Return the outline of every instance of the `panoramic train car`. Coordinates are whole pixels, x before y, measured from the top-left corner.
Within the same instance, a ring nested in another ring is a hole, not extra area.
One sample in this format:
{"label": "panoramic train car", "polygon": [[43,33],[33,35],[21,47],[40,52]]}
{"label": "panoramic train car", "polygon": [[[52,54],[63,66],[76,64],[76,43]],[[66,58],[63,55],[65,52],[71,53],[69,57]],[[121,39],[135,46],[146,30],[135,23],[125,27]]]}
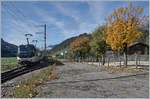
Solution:
{"label": "panoramic train car", "polygon": [[31,44],[27,44],[29,45],[20,45],[18,48],[18,52],[17,59],[19,64],[24,65],[30,65],[34,63],[41,62],[39,61],[43,60],[45,55],[44,56],[44,51],[41,51],[33,45]]}

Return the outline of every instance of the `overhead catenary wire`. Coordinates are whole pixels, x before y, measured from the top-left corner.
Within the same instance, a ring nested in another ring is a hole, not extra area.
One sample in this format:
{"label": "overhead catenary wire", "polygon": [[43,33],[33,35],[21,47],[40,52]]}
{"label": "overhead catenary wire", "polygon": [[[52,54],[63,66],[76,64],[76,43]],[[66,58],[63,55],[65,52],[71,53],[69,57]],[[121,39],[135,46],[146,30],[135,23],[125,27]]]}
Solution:
{"label": "overhead catenary wire", "polygon": [[[10,4],[3,4],[4,10],[2,11],[7,11],[7,13],[11,16],[12,16],[13,19],[17,22],[21,22],[26,25],[29,26],[30,26],[34,25],[27,21],[30,20],[26,17],[27,16],[23,14],[22,11],[21,11],[12,3]],[[15,22],[16,25],[22,28],[25,28],[23,26],[16,23]],[[24,35],[26,33],[30,33],[28,31],[24,31]],[[17,30],[18,32],[18,29]]]}
{"label": "overhead catenary wire", "polygon": [[[15,21],[20,22],[20,21],[23,22],[23,24],[26,24],[27,26],[34,26],[35,24],[34,23],[31,23],[29,22],[30,19],[29,18],[27,15],[22,12],[22,10],[19,9],[18,7],[16,7],[16,5],[14,3],[7,4],[6,3],[2,5],[5,7],[4,10],[7,10],[8,13],[9,13],[9,15],[11,15]],[[18,25],[19,27],[22,27],[22,25],[19,25],[16,23],[16,25]],[[29,33],[26,30],[24,34],[26,33]],[[45,27],[45,25],[43,25]],[[47,49],[45,48],[45,49]],[[34,25],[33,24],[34,24]],[[45,39],[46,39],[46,38]],[[46,44],[46,43],[45,43]],[[46,46],[46,45],[45,46]]]}

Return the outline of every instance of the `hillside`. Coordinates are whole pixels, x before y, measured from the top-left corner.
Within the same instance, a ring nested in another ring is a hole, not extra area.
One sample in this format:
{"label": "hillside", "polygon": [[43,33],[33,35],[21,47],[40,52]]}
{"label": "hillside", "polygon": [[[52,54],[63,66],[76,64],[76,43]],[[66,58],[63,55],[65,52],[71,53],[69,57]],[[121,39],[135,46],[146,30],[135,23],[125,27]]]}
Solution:
{"label": "hillside", "polygon": [[[59,44],[58,44],[54,46],[53,47],[50,51],[49,49],[49,53],[52,55],[56,54],[57,53],[64,52],[64,51],[69,49],[69,46],[71,42],[72,42],[77,38],[84,37],[82,36],[87,37],[89,37],[91,39],[92,38],[91,34],[83,33],[84,34],[80,34],[79,36],[72,37],[65,40]],[[144,33],[143,36],[139,39],[136,41],[139,42],[149,45],[149,40],[148,36],[149,38],[148,34],[149,36],[149,31],[147,27],[149,26],[147,24],[144,29],[140,30]]]}
{"label": "hillside", "polygon": [[13,44],[11,44],[7,42],[2,39],[1,40],[1,56],[4,57],[15,57],[17,54],[17,46]]}
{"label": "hillside", "polygon": [[72,37],[68,39],[64,40],[64,41],[57,45],[49,51],[51,53],[49,54],[54,54],[69,48],[70,43],[74,41],[76,38],[85,37],[91,38],[91,34],[83,33],[84,34],[80,34],[79,36]]}

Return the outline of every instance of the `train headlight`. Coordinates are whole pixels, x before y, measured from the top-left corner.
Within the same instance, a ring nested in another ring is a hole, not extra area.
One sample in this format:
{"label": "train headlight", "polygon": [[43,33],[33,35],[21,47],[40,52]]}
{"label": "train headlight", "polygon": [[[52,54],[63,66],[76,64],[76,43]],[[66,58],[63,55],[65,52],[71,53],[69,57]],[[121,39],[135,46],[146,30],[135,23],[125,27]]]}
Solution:
{"label": "train headlight", "polygon": [[17,57],[17,60],[20,60],[20,57]]}

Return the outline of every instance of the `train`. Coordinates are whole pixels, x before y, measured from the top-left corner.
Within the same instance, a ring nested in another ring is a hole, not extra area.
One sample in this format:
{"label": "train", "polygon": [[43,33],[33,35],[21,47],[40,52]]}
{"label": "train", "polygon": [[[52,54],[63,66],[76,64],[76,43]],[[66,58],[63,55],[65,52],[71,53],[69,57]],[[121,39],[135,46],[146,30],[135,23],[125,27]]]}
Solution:
{"label": "train", "polygon": [[46,54],[44,50],[41,50],[37,48],[32,44],[29,44],[25,45],[19,45],[18,47],[17,60],[19,64],[24,65],[29,65],[40,62],[45,58]]}

